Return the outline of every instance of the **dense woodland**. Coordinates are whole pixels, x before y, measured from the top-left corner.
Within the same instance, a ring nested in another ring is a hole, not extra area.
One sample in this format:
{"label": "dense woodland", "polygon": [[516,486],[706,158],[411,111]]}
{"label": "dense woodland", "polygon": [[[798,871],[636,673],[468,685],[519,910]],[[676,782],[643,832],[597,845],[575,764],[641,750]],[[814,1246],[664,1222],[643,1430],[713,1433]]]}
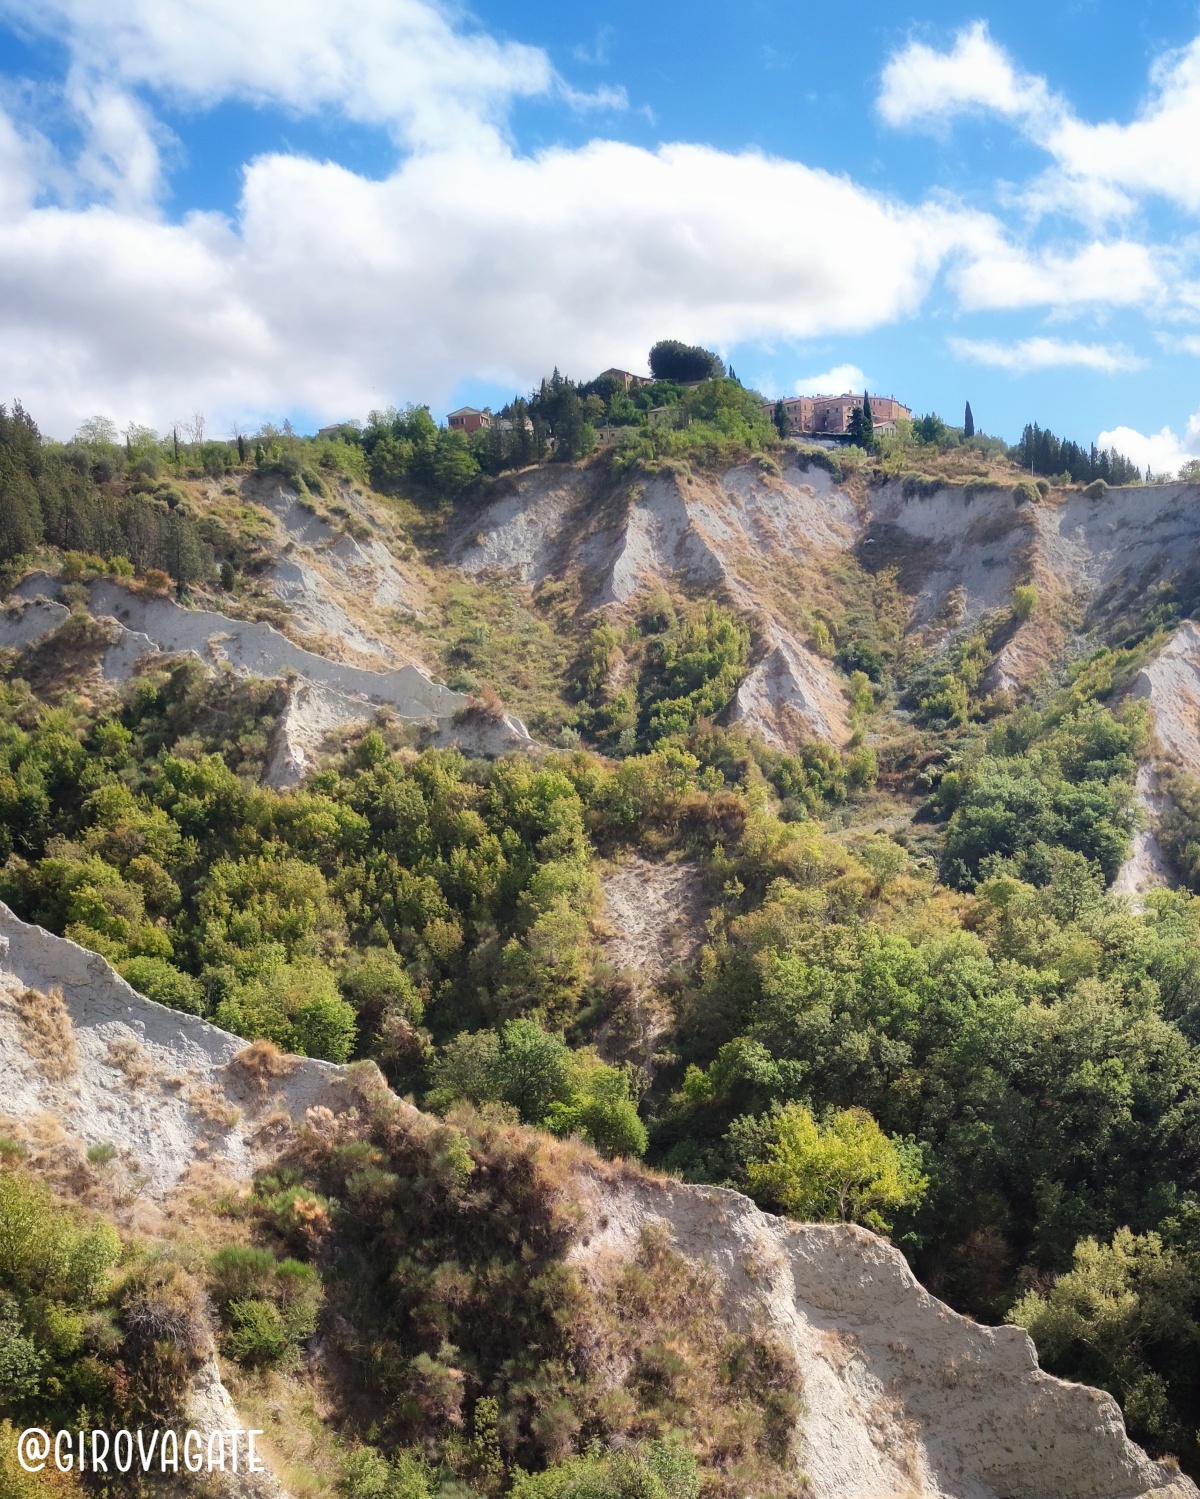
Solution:
{"label": "dense woodland", "polygon": [[[276,683],[215,682],[196,660],[171,661],[127,682],[112,699],[37,692],[30,659],[11,658],[0,694],[0,896],[17,912],[104,954],[141,993],[287,1051],[379,1065],[394,1089],[438,1116],[417,1129],[372,1094],[360,1139],[308,1143],[240,1209],[245,1242],[189,1269],[163,1269],[37,1194],[9,1141],[0,1178],[0,1416],[70,1420],[118,1398],[132,1414],[166,1410],[189,1366],[186,1337],[169,1360],[136,1313],[152,1292],[188,1318],[205,1289],[218,1309],[227,1353],[249,1370],[286,1365],[330,1307],[348,1328],[343,1351],[376,1418],[339,1480],[351,1499],[510,1491],[519,1497],[783,1493],[781,1434],[797,1410],[797,1377],[769,1346],[719,1347],[683,1310],[699,1293],[663,1246],[647,1245],[641,1272],[603,1308],[584,1309],[553,1258],[565,1229],[539,1183],[571,1139],[699,1181],[737,1186],[774,1212],[862,1222],[891,1235],[932,1291],[978,1318],[1029,1326],[1047,1368],[1112,1390],[1135,1438],[1196,1468],[1200,1354],[1200,901],[1185,889],[1151,895],[1142,915],[1106,892],[1134,832],[1133,782],[1148,726],[1121,691],[1158,633],[1096,651],[1020,708],[980,688],[999,620],[933,661],[905,646],[884,610],[850,610],[827,631],[856,705],[852,747],[772,751],[719,724],[748,664],[749,628],[727,606],[646,595],[626,625],[592,628],[570,666],[571,734],[541,759],[468,760],[456,751],[419,751],[397,724],[380,723],[294,794],[259,784],[281,692]],[[300,491],[316,495],[339,472],[385,491],[408,485],[452,508],[506,464],[578,455],[597,419],[629,426],[631,445],[606,462],[661,462],[686,442],[692,463],[771,450],[775,432],[756,395],[716,368],[699,384],[598,391],[554,376],[510,411],[511,429],[467,441],[412,408],[317,441],[269,431],[223,446],[93,432],[65,447],[45,443],[19,407],[0,424],[0,543],[10,579],[45,546],[91,555],[113,571],[220,589],[246,562],[242,539],[195,512],[171,475],[276,465]],[[712,909],[701,954],[660,986],[672,1022],[651,1056],[604,1046],[638,1005],[637,976],[611,969],[594,934],[600,861],[636,852],[698,863]],[[579,1349],[601,1336],[621,1342],[641,1380],[619,1412],[572,1370]],[[1190,880],[1200,882],[1200,789],[1180,781],[1171,844]],[[871,831],[866,811],[885,792],[914,813],[894,835]],[[908,735],[871,749],[866,729],[895,702],[911,717]],[[681,408],[679,426],[647,428],[642,400]],[[634,1335],[660,1301],[684,1320]],[[81,638],[94,626],[79,608],[63,628]],[[718,1427],[728,1450],[700,1449]],[[513,1216],[529,1251],[514,1255]]]}

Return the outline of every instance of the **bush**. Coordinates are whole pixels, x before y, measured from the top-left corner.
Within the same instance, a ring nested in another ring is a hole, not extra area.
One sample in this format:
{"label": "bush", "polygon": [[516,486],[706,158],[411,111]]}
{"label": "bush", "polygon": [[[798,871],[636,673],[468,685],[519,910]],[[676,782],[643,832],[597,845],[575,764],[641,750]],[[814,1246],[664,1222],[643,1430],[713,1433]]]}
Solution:
{"label": "bush", "polygon": [[231,1303],[229,1309],[230,1329],[226,1337],[226,1345],[233,1357],[249,1367],[262,1367],[280,1363],[292,1346],[280,1311],[272,1302],[255,1299]]}
{"label": "bush", "polygon": [[870,1114],[860,1108],[837,1111],[822,1125],[802,1104],[789,1104],[770,1120],[770,1140],[763,1160],[751,1162],[746,1175],[755,1197],[777,1205],[795,1218],[860,1223],[885,1233],[895,1212],[918,1204],[929,1183],[918,1171],[919,1156],[884,1134]]}
{"label": "bush", "polygon": [[1038,600],[1038,591],[1035,585],[1031,583],[1013,587],[1012,604],[1014,617],[1021,622],[1028,621],[1035,611]]}
{"label": "bush", "polygon": [[194,978],[183,973],[162,958],[139,956],[125,960],[117,965],[119,973],[138,992],[162,1005],[196,1015],[203,1015],[205,1007],[202,985]]}
{"label": "bush", "polygon": [[510,1499],[699,1499],[700,1481],[695,1458],[677,1439],[640,1444],[628,1450],[572,1458],[539,1474],[520,1474],[510,1492]]}
{"label": "bush", "polygon": [[1036,484],[1029,480],[1023,478],[1013,486],[1012,493],[1015,500],[1020,503],[1038,504],[1042,498],[1041,493]]}
{"label": "bush", "polygon": [[267,1249],[227,1245],[211,1258],[208,1285],[226,1331],[226,1347],[237,1360],[251,1367],[279,1364],[315,1331],[322,1295],[318,1275],[311,1265],[289,1258],[280,1261]]}
{"label": "bush", "polygon": [[1103,478],[1097,478],[1086,486],[1083,492],[1088,498],[1102,498],[1107,492],[1109,486]]}

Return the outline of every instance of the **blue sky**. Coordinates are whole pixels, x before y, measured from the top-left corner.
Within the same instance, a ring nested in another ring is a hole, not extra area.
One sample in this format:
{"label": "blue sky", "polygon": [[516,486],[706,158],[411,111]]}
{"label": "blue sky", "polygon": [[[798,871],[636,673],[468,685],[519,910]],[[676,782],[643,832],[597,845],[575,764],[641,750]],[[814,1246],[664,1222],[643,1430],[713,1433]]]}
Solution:
{"label": "blue sky", "polygon": [[0,393],[21,397],[47,430],[64,436],[93,411],[162,428],[203,411],[210,432],[289,416],[302,427],[404,401],[497,403],[555,364],[582,378],[613,362],[641,368],[653,338],[676,335],[720,348],[744,380],[774,394],[853,380],[958,421],[969,397],[979,426],[1012,439],[1030,418],[1080,439],[1107,438],[1161,472],[1200,451],[1200,152],[1200,14],[1175,0],[992,7],[783,5],[770,0],[478,4],[471,10],[409,0],[0,0]]}

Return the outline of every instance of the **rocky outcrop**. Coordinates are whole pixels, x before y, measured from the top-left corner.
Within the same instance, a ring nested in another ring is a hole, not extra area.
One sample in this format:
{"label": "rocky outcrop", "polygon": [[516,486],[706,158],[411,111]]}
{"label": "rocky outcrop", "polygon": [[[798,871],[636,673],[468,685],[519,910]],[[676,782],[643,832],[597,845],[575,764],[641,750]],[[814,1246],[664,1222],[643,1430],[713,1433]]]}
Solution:
{"label": "rocky outcrop", "polygon": [[[168,1196],[199,1159],[217,1162],[233,1177],[248,1177],[276,1144],[276,1129],[263,1126],[274,1111],[276,1123],[302,1119],[310,1106],[345,1106],[344,1070],[318,1060],[294,1058],[266,1091],[233,1062],[247,1043],[201,1019],[158,1004],[138,994],[101,956],[21,920],[0,902],[0,1114],[27,1121],[48,1113],[56,1118],[67,1138],[81,1147],[114,1144],[149,1198]],[[30,1030],[29,1007],[20,1002],[27,989],[41,996],[62,992],[56,1052],[69,1053],[69,1064],[46,1054],[45,1038]]]}
{"label": "rocky outcrop", "polygon": [[14,595],[0,612],[0,649],[23,649],[43,638],[61,626],[69,616],[68,607],[45,596],[18,597]]}
{"label": "rocky outcrop", "polygon": [[807,738],[820,739],[840,746],[849,739],[847,697],[839,681],[821,659],[785,636],[750,672],[738,687],[731,718],[776,748],[790,748]]}
{"label": "rocky outcrop", "polygon": [[1171,886],[1175,881],[1171,863],[1161,845],[1155,831],[1157,822],[1169,808],[1172,800],[1159,789],[1158,778],[1152,766],[1143,763],[1138,769],[1135,784],[1135,797],[1142,819],[1142,825],[1134,832],[1129,855],[1119,871],[1111,887],[1113,894],[1132,896],[1135,907],[1144,904],[1140,899],[1147,891]]}
{"label": "rocky outcrop", "polygon": [[[286,704],[276,728],[266,782],[280,789],[299,785],[310,770],[326,735],[350,724],[368,722],[381,707],[407,723],[430,726],[441,744],[460,744],[468,753],[496,755],[534,744],[518,718],[502,715],[487,720],[486,733],[470,714],[471,699],[435,681],[414,664],[379,673],[302,650],[270,625],[234,619],[217,612],[184,608],[168,597],[136,592],[104,578],[91,584],[89,595],[92,615],[113,622],[113,641],[101,658],[101,673],[114,683],[128,679],[149,656],[190,653],[215,670],[230,670],[240,675],[290,679]],[[25,647],[49,635],[65,621],[70,611],[50,597],[61,590],[58,582],[43,572],[24,579],[0,619],[0,646]]]}
{"label": "rocky outcrop", "polygon": [[1143,699],[1149,708],[1160,747],[1164,753],[1192,775],[1200,775],[1200,625],[1192,619],[1182,623],[1156,657],[1138,673],[1130,690],[1132,696]]}
{"label": "rocky outcrop", "polygon": [[1193,1483],[1151,1459],[1127,1438],[1119,1407],[1109,1394],[1053,1378],[1039,1370],[1032,1342],[1021,1328],[985,1328],[957,1314],[922,1289],[899,1252],[883,1240],[854,1226],[794,1223],[764,1214],[737,1192],[637,1178],[592,1184],[576,1261],[597,1272],[633,1253],[647,1225],[665,1226],[679,1250],[715,1273],[731,1327],[769,1329],[794,1351],[803,1374],[804,1408],[797,1435],[797,1466],[807,1474],[814,1499],[950,1499],[1131,1499],[1135,1495],[1196,1499]]}
{"label": "rocky outcrop", "polygon": [[813,736],[842,744],[849,736],[843,678],[801,641],[799,627],[809,603],[807,584],[856,540],[861,524],[855,504],[824,468],[807,468],[794,458],[779,475],[754,464],[738,465],[718,475],[664,471],[630,481],[607,481],[603,470],[535,470],[511,480],[511,490],[488,506],[452,544],[449,556],[467,575],[510,574],[528,583],[575,574],[588,609],[620,608],[646,588],[678,584],[723,596],[757,624],[760,661],[740,693],[733,717],[774,744],[790,747]]}

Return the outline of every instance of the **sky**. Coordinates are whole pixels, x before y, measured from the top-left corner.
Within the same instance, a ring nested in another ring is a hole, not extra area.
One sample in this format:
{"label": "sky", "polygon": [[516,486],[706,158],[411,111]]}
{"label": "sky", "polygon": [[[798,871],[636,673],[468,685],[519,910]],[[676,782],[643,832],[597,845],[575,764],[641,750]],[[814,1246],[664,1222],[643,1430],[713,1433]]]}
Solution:
{"label": "sky", "polygon": [[1027,421],[1120,450],[1160,474],[1200,453],[1200,11],[1176,0],[1009,0],[968,10],[935,0],[854,6],[761,0],[482,1],[471,7],[410,0],[0,0],[0,400],[20,399],[47,433],[64,439],[92,414],[166,430],[201,413],[214,436],[288,418],[301,431],[396,403],[499,405],[556,367],[582,380],[613,364],[642,372],[652,342],[672,336],[719,350],[744,382],[772,396],[866,387],[957,423],[969,399],[978,428],[1014,441]]}

